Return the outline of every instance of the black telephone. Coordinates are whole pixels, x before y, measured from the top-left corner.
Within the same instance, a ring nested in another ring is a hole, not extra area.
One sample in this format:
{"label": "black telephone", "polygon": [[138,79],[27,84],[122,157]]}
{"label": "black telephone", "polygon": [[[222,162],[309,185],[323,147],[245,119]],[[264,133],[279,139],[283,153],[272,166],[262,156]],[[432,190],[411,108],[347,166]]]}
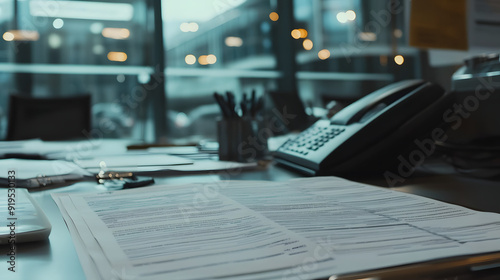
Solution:
{"label": "black telephone", "polygon": [[275,153],[275,158],[277,162],[307,175],[361,175],[379,173],[396,164],[396,158],[411,149],[413,141],[441,124],[443,119],[442,115],[449,101],[449,95],[440,86],[419,80],[406,80],[389,85],[371,93],[348,106],[329,119],[320,120],[304,131],[295,138],[287,141]]}

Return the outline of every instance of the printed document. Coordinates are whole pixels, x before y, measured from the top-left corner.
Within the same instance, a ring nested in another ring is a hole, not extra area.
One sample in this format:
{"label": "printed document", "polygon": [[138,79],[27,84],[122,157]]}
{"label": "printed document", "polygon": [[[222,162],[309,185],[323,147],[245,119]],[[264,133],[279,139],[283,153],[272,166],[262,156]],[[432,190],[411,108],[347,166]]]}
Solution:
{"label": "printed document", "polygon": [[53,194],[71,233],[87,277],[106,279],[200,279],[229,277],[235,279],[312,279],[452,257],[500,251],[500,215],[475,211],[430,199],[333,177],[317,177],[280,182],[250,181],[220,181],[178,186],[155,186],[147,188],[98,193],[72,194]]}
{"label": "printed document", "polygon": [[193,201],[192,188],[187,186],[173,190],[164,189],[157,192],[134,191],[130,192],[113,192],[61,197],[59,201],[71,217],[78,208],[79,215],[72,219],[81,239],[87,248],[102,278],[117,277],[121,279],[165,279],[165,274],[171,279],[193,279],[202,276],[206,278],[237,275],[288,267],[292,264],[297,265],[313,251],[313,243],[225,196],[218,196],[199,207],[190,207]]}

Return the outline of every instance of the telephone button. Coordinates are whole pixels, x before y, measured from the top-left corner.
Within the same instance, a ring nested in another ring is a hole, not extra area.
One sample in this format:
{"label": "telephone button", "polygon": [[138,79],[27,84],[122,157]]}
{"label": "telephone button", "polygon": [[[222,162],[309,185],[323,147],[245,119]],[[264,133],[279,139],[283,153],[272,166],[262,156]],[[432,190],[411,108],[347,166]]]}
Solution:
{"label": "telephone button", "polygon": [[310,150],[315,151],[317,151],[320,147],[321,146],[314,145],[307,148]]}

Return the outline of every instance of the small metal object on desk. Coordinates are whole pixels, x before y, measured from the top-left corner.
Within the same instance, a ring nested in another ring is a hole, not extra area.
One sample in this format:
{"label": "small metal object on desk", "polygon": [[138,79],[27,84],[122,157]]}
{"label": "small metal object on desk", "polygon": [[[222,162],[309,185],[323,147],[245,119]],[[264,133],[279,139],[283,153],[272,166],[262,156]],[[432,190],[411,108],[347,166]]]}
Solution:
{"label": "small metal object on desk", "polygon": [[97,182],[106,186],[107,187],[115,189],[124,189],[140,187],[146,186],[156,183],[152,177],[138,176],[135,175],[131,172],[119,172],[105,171],[106,167],[105,162],[100,163],[101,170],[96,176]]}

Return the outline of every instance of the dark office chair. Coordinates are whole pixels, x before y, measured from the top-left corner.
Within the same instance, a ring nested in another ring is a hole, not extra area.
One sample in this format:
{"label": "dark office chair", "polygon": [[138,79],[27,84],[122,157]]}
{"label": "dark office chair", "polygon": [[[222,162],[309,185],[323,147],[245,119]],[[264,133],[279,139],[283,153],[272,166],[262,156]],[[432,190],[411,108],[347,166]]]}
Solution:
{"label": "dark office chair", "polygon": [[[306,112],[305,107],[297,91],[272,91],[268,93],[274,105],[273,113],[276,119],[282,122],[282,124],[288,131],[303,130],[310,126],[315,120],[313,116],[309,116]],[[287,117],[291,117],[291,119],[282,119]]]}
{"label": "dark office chair", "polygon": [[91,121],[91,98],[89,94],[76,96],[60,98],[37,98],[14,95],[10,95],[8,127],[7,132],[7,140],[18,140],[38,138],[45,140],[64,140],[84,138],[83,130],[90,131]]}

